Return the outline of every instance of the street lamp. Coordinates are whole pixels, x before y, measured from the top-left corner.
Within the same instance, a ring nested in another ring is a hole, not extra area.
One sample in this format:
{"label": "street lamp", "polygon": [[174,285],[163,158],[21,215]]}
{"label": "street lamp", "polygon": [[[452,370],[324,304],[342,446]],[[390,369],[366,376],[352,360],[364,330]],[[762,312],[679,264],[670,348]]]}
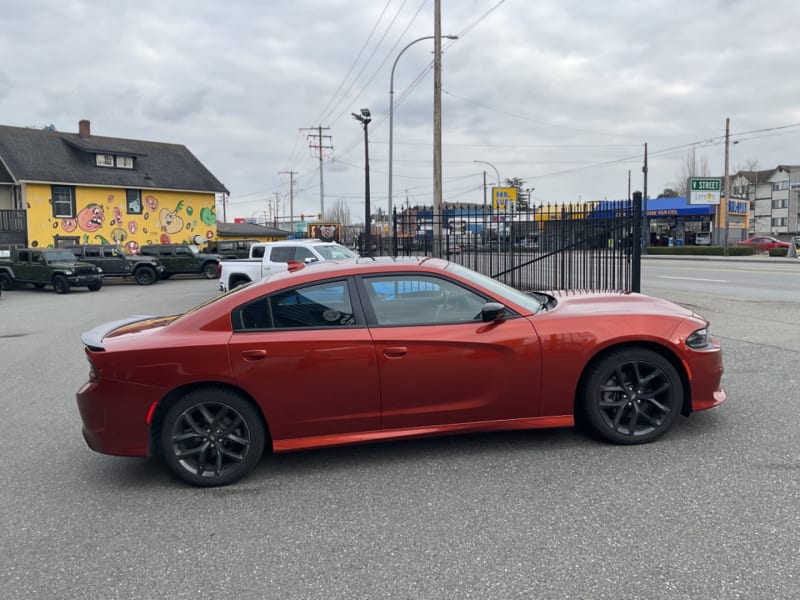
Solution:
{"label": "street lamp", "polygon": [[369,169],[368,138],[368,125],[371,121],[371,114],[368,108],[361,108],[359,114],[355,113],[351,113],[353,117],[363,125],[365,150],[365,209],[364,232],[364,246],[362,254],[365,256],[370,256],[370,246],[369,239],[371,218],[370,217],[370,192]]}
{"label": "street lamp", "polygon": [[[437,36],[424,36],[414,40],[405,46],[398,54],[391,69],[390,82],[389,132],[389,164],[388,169],[389,173],[388,192],[388,210],[389,218],[392,219],[393,201],[393,140],[393,102],[394,88],[393,84],[395,69],[400,58],[405,51],[411,46],[421,41],[429,39],[435,39]],[[447,39],[457,40],[459,36],[451,35],[440,36]]]}
{"label": "street lamp", "polygon": [[497,168],[491,163],[487,161],[475,160],[471,162],[476,163],[485,164],[491,166],[494,170],[496,174],[497,180],[497,186],[499,187],[501,186],[501,182],[499,172]]}

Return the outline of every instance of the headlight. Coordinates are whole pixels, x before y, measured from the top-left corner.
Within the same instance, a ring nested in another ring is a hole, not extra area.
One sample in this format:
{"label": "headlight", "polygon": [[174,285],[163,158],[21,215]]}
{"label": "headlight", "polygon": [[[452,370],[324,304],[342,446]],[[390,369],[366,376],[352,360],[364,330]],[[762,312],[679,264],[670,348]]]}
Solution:
{"label": "headlight", "polygon": [[64,274],[69,276],[74,274],[74,271],[71,269],[66,269],[64,272]]}
{"label": "headlight", "polygon": [[686,341],[687,346],[694,349],[702,349],[708,347],[710,344],[710,338],[708,328],[706,327],[695,331],[689,335]]}
{"label": "headlight", "polygon": [[102,268],[98,267],[97,266],[97,271],[98,273],[102,273],[103,272]]}

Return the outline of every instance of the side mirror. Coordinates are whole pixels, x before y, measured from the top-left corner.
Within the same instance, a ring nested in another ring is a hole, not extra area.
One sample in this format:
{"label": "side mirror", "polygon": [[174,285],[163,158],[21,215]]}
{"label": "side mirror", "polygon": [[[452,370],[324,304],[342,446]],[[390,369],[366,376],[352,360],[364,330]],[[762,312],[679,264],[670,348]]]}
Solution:
{"label": "side mirror", "polygon": [[481,310],[481,322],[493,322],[501,320],[505,312],[505,306],[502,304],[494,302],[489,302],[484,304]]}

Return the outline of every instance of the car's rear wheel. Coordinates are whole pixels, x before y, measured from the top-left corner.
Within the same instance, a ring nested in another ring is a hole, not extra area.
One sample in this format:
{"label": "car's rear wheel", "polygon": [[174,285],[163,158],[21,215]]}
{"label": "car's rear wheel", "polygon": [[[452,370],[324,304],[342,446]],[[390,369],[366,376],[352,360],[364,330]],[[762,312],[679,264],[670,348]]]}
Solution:
{"label": "car's rear wheel", "polygon": [[155,269],[147,266],[139,267],[134,273],[134,278],[137,284],[142,285],[150,285],[155,282],[157,277]]}
{"label": "car's rear wheel", "polygon": [[207,263],[203,268],[203,274],[206,279],[213,279],[217,278],[217,263]]}
{"label": "car's rear wheel", "polygon": [[612,352],[590,367],[584,379],[578,409],[582,411],[583,420],[599,436],[614,443],[623,444],[633,444],[649,442],[664,434],[672,425],[680,412],[683,401],[683,389],[680,377],[671,363],[657,352],[644,348],[627,348]]}
{"label": "car's rear wheel", "polygon": [[62,275],[58,274],[53,277],[52,284],[55,291],[59,294],[67,294],[70,290],[70,284],[66,277]]}
{"label": "car's rear wheel", "polygon": [[260,459],[265,445],[266,433],[260,414],[249,402],[234,392],[221,388],[207,388],[191,392],[175,403],[164,416],[160,434],[160,445],[164,460],[169,468],[177,477],[190,484],[207,487],[227,485],[236,481],[251,471]]}

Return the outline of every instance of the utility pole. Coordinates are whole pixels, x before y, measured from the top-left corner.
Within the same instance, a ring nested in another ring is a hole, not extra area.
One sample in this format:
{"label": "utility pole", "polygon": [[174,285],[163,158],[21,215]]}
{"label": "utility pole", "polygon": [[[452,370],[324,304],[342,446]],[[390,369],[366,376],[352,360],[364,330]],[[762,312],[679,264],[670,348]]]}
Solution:
{"label": "utility pole", "polygon": [[227,222],[226,217],[226,201],[227,195],[223,192],[222,197],[223,218],[222,220],[223,222]]}
{"label": "utility pole", "polygon": [[[328,130],[331,128],[319,126],[315,128],[304,128],[300,130],[309,132],[316,131],[316,133],[308,133],[309,141],[309,147],[317,152],[319,160],[320,178],[320,218],[324,219],[324,194],[323,171],[323,151],[328,149],[333,150],[332,144],[325,146],[325,140],[331,141],[332,136],[328,135],[323,135],[323,130]],[[313,139],[317,143],[312,143]]]}
{"label": "utility pole", "polygon": [[274,225],[277,230],[278,227],[279,206],[280,198],[280,194],[277,192],[275,192],[275,202],[274,221]]}
{"label": "utility pole", "polygon": [[293,182],[293,176],[298,172],[290,171],[283,171],[278,174],[290,174],[290,213],[289,217],[290,221],[290,228],[292,236],[294,235],[294,221],[293,198],[294,185]]}
{"label": "utility pole", "polygon": [[441,0],[435,0],[434,17],[434,126],[433,189],[434,195],[433,201],[434,250],[434,257],[441,257],[442,220],[442,169],[441,106]]}
{"label": "utility pole", "polygon": [[647,248],[649,244],[650,235],[649,232],[649,225],[647,217],[647,210],[648,188],[647,184],[648,180],[648,144],[644,143],[644,162],[642,170],[643,172],[643,188],[642,211],[643,226],[642,229],[642,240],[640,240],[643,254],[647,254]]}
{"label": "utility pole", "polygon": [[729,251],[729,227],[730,217],[729,213],[730,203],[730,182],[729,161],[730,139],[730,118],[726,118],[725,147],[724,183],[725,193],[725,199],[724,210],[725,220],[724,243],[724,255],[728,257]]}

